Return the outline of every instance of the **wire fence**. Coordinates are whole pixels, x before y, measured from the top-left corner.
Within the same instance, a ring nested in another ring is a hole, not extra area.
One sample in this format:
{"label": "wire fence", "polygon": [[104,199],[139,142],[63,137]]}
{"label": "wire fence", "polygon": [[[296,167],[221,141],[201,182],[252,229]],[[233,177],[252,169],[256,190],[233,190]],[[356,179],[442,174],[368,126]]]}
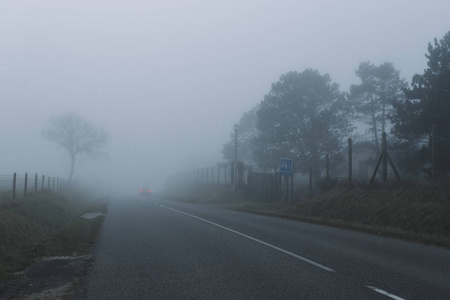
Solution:
{"label": "wire fence", "polygon": [[234,172],[233,164],[227,163],[219,163],[215,166],[199,168],[192,170],[173,175],[169,177],[168,182],[175,184],[189,184],[194,183],[212,185],[228,185],[233,184]]}
{"label": "wire fence", "polygon": [[[253,172],[249,166],[244,166],[240,161],[237,165],[236,173],[234,169],[234,162],[219,163],[215,166],[197,169],[177,174],[170,177],[169,182],[176,185],[189,184],[217,185],[238,187],[246,192],[247,196],[256,201],[266,202],[277,201],[291,203],[298,197],[295,193],[301,194],[303,198],[312,198],[316,189],[328,190],[335,184],[339,182],[373,184],[376,178],[384,182],[394,178],[401,181],[398,171],[388,153],[386,136],[385,132],[382,136],[382,146],[379,152],[373,147],[363,145],[353,149],[353,138],[348,138],[348,146],[344,149],[343,153],[347,152],[347,158],[343,157],[344,161],[336,162],[342,166],[337,169],[330,176],[330,159],[328,154],[326,158],[326,164],[317,169],[318,173],[314,178],[312,166],[306,174],[297,174],[296,180],[292,174],[287,176],[283,174],[279,174],[275,168],[272,172]],[[387,172],[389,167],[392,172]]]}
{"label": "wire fence", "polygon": [[3,200],[8,199],[14,200],[19,197],[26,197],[31,193],[35,193],[46,190],[58,191],[64,188],[66,184],[65,178],[47,176],[43,175],[39,175],[36,173],[33,175],[26,173],[22,175],[15,173],[11,175],[0,175],[0,193],[2,196]]}

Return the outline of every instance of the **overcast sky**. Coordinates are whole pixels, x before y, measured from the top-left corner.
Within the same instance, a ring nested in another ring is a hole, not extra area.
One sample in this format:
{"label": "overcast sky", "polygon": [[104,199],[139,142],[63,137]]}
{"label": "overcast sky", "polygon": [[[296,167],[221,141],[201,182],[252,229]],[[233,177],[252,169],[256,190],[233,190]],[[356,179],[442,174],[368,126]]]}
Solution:
{"label": "overcast sky", "polygon": [[63,150],[43,139],[41,133],[51,117],[74,111],[109,132],[111,141],[107,149],[110,158],[99,163],[86,159],[76,166],[75,177],[87,179],[105,186],[112,185],[130,190],[139,185],[159,186],[168,174],[198,167],[209,166],[221,161],[221,147],[229,140],[233,125],[238,122],[243,112],[248,111],[259,102],[283,73],[311,68],[327,74],[345,90],[358,82],[354,72],[360,62],[369,60],[375,64],[391,61],[409,83],[414,73],[422,73],[426,66],[427,45],[436,37],[440,39],[449,29],[450,0],[306,1],[258,1],[124,0],[1,0],[0,9],[0,175],[27,172],[67,177],[70,165]]}

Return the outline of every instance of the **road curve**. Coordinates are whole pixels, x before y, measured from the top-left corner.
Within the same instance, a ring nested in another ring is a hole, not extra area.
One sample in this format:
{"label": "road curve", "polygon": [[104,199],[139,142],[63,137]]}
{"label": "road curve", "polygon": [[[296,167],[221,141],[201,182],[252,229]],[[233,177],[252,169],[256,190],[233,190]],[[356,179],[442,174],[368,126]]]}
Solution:
{"label": "road curve", "polygon": [[398,299],[450,299],[450,251],[376,236],[311,224],[232,211],[213,206],[179,203],[154,197],[149,199],[134,198],[111,201],[94,255],[94,263],[84,283],[83,299]]}

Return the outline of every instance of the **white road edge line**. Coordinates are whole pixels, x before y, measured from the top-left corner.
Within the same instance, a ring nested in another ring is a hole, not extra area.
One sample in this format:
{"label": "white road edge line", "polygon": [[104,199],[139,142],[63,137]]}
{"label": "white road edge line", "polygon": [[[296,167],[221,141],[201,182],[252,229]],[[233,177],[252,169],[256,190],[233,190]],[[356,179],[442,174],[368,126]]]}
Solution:
{"label": "white road edge line", "polygon": [[218,224],[199,217],[170,207],[166,207],[166,208],[177,212],[197,219],[215,226],[236,234],[246,238],[259,243],[276,250],[308,263],[329,272],[335,272],[334,270],[321,264],[315,262],[311,260],[296,254],[289,251],[276,246],[255,238],[234,230]]}
{"label": "white road edge line", "polygon": [[406,299],[402,298],[390,293],[378,288],[371,286],[367,286],[369,285],[365,286],[379,293],[396,300],[404,300]]}

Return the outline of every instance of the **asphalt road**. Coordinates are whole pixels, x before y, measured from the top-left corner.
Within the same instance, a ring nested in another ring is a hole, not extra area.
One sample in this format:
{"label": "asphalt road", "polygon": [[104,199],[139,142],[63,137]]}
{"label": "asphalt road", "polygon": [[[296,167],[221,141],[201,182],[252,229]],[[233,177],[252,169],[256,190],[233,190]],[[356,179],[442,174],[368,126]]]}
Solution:
{"label": "asphalt road", "polygon": [[149,199],[137,198],[111,201],[94,255],[94,263],[85,281],[85,298],[90,299],[450,299],[450,251],[381,237],[299,222],[237,212],[213,206],[179,203],[153,197]]}

